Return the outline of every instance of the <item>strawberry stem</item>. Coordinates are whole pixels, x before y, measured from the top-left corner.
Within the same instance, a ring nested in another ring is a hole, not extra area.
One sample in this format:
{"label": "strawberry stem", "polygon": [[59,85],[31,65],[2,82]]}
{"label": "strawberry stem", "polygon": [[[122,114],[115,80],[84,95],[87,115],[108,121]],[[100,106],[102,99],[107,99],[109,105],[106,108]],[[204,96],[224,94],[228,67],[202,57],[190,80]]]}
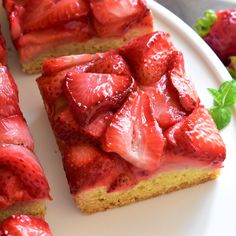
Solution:
{"label": "strawberry stem", "polygon": [[228,71],[232,77],[232,78],[236,80],[236,56],[232,56],[231,58],[230,56],[230,63],[228,67],[227,68]]}
{"label": "strawberry stem", "polygon": [[215,11],[211,10],[206,10],[204,14],[204,17],[199,18],[196,23],[195,26],[195,30],[201,37],[205,37],[209,32],[211,28],[217,19],[217,15],[216,15]]}

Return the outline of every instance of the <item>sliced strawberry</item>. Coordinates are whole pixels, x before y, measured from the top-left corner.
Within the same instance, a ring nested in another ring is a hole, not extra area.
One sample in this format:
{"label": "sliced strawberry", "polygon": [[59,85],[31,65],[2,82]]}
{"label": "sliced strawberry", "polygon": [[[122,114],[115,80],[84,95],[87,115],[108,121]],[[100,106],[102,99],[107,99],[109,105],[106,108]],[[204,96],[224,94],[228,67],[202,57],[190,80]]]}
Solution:
{"label": "sliced strawberry", "polygon": [[18,90],[15,83],[13,78],[12,77],[9,73],[6,67],[0,65],[0,116],[8,116],[12,115],[21,114],[18,103]]}
{"label": "sliced strawberry", "polygon": [[12,116],[0,119],[0,143],[3,144],[13,144],[22,145],[32,150],[33,150],[34,146],[33,140],[26,123],[23,117],[19,115],[14,115],[16,116]]}
{"label": "sliced strawberry", "polygon": [[145,85],[149,85],[155,83],[167,72],[169,63],[169,59],[171,55],[174,48],[172,43],[171,43],[169,34],[164,32],[153,32],[133,40],[125,46],[120,50],[121,55],[126,59],[129,64],[132,71],[136,80]]}
{"label": "sliced strawberry", "polygon": [[204,161],[208,161],[214,164],[218,164],[223,162],[225,158],[226,154],[225,146],[221,137],[217,129],[213,120],[207,110],[204,106],[200,105],[193,110],[192,114],[188,116],[185,120],[178,123],[166,131],[165,135],[168,141],[169,145],[178,150],[191,153],[193,157]]}
{"label": "sliced strawberry", "polygon": [[9,235],[20,236],[52,236],[52,233],[50,232],[49,225],[42,219],[30,216],[24,215],[13,215],[4,221],[0,229],[0,233],[2,233],[1,235],[5,236]]}
{"label": "sliced strawberry", "polygon": [[0,167],[10,171],[21,180],[22,183],[27,190],[30,196],[35,199],[42,199],[49,198],[49,188],[48,184],[41,167],[37,160],[37,157],[28,149],[18,145],[0,145]]}
{"label": "sliced strawberry", "polygon": [[99,58],[88,68],[87,72],[98,73],[108,74],[125,75],[131,76],[129,68],[127,64],[123,58],[118,54],[111,52],[113,53],[105,53]]}
{"label": "sliced strawberry", "polygon": [[125,99],[128,95],[135,87],[135,83],[132,77],[116,75],[114,74],[107,74],[85,73],[68,73],[65,82],[64,91],[69,103],[77,118],[81,125],[85,125],[91,123],[96,117],[99,113],[117,109],[121,106]]}
{"label": "sliced strawberry", "polygon": [[62,0],[58,1],[46,0],[35,0],[27,4],[25,8],[26,10],[24,17],[23,24],[24,32],[28,32],[52,27],[56,25],[60,25],[66,22],[71,21],[75,21],[88,14],[89,8],[87,2],[83,0]]}
{"label": "sliced strawberry", "polygon": [[57,73],[65,69],[79,65],[85,64],[86,63],[91,62],[100,58],[104,54],[100,53],[96,53],[98,54],[90,54],[74,55],[66,56],[55,58],[50,58],[45,60],[43,66],[43,75],[49,75]]}
{"label": "sliced strawberry", "polygon": [[109,186],[115,179],[119,175],[123,165],[126,165],[120,158],[112,157],[110,154],[109,156],[98,148],[91,144],[83,142],[80,142],[75,145],[68,146],[64,154],[64,167],[66,171],[67,177],[70,187],[71,193],[75,195],[79,191],[85,190],[92,187],[103,186]]}
{"label": "sliced strawberry", "polygon": [[172,54],[168,72],[167,73],[167,78],[171,80],[174,87],[175,87],[178,92],[180,102],[184,108],[188,111],[192,111],[199,103],[200,101],[198,96],[194,88],[192,83],[187,77],[185,73],[184,62],[183,54],[182,53],[178,51],[174,51]]}
{"label": "sliced strawberry", "polygon": [[178,94],[176,90],[173,86],[170,80],[168,80],[166,76],[163,76],[156,84],[149,86],[140,86],[139,88],[144,91],[146,92],[150,99],[154,114],[154,116],[161,128],[166,129],[183,119],[187,114],[186,112],[180,103],[179,100]]}
{"label": "sliced strawberry", "polygon": [[101,37],[116,36],[121,35],[126,29],[129,25],[144,17],[148,10],[144,1],[142,0],[123,0],[119,1],[113,0],[90,0],[90,4],[94,18],[94,25],[97,32]]}
{"label": "sliced strawberry", "polygon": [[31,201],[32,199],[24,185],[20,179],[10,171],[2,168],[0,166],[0,187],[1,185],[0,192],[0,207],[1,209],[9,207],[18,202],[27,201]]}
{"label": "sliced strawberry", "polygon": [[108,127],[103,142],[103,147],[105,151],[110,152],[114,152],[118,154],[133,165],[141,169],[151,171],[155,170],[159,167],[163,150],[165,143],[165,139],[159,126],[154,117],[149,98],[145,93],[140,91],[131,95],[122,107],[115,115]]}
{"label": "sliced strawberry", "polygon": [[6,44],[4,39],[0,31],[0,63],[4,65],[6,65]]}

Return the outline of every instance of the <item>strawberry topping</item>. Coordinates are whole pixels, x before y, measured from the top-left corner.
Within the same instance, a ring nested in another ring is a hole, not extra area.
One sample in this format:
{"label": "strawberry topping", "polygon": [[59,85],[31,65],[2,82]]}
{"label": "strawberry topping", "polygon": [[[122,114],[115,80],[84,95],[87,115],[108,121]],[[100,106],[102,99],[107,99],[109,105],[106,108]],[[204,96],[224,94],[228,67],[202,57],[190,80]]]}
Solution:
{"label": "strawberry topping", "polygon": [[169,59],[172,53],[173,45],[170,41],[168,33],[160,32],[155,32],[143,36],[136,39],[132,41],[122,48],[120,50],[121,55],[127,60],[134,75],[135,79],[144,85],[150,85],[156,83],[167,71],[169,63]]}
{"label": "strawberry topping", "polygon": [[19,115],[14,115],[16,116],[12,116],[0,119],[0,143],[3,144],[15,144],[22,145],[32,150],[34,146],[32,137],[30,133],[26,123],[23,117]]}
{"label": "strawberry topping", "polygon": [[3,66],[0,66],[0,116],[8,116],[12,115],[21,114],[18,104],[18,90],[14,81],[12,77],[7,70],[7,68]]}
{"label": "strawberry topping", "polygon": [[146,92],[150,99],[154,114],[154,116],[157,120],[161,128],[166,129],[183,119],[187,114],[186,112],[180,103],[176,89],[173,86],[170,80],[165,76],[163,76],[156,84],[149,86],[140,86],[141,89]]}
{"label": "strawberry topping", "polygon": [[159,167],[163,150],[165,143],[165,139],[159,126],[154,117],[149,98],[145,93],[141,92],[137,92],[132,94],[118,112],[117,112],[109,125],[105,134],[103,145],[104,150],[108,152],[114,152],[118,154],[123,158],[138,168],[151,171],[155,170]]}
{"label": "strawberry topping", "polygon": [[[30,196],[35,199],[49,198],[49,187],[44,175],[43,171],[38,161],[36,156],[30,151],[22,146],[16,145],[0,145],[0,167],[6,170],[11,171],[13,175],[17,176]],[[20,199],[23,200],[25,199]]]}
{"label": "strawberry topping", "polygon": [[6,64],[6,44],[4,39],[0,31],[0,63],[4,65]]}
{"label": "strawberry topping", "polygon": [[67,98],[71,107],[75,112],[77,118],[81,125],[89,124],[92,120],[96,118],[95,115],[99,113],[118,109],[124,100],[127,96],[135,87],[135,83],[132,77],[116,75],[114,74],[107,74],[85,73],[69,73],[65,81],[64,91]]}
{"label": "strawberry topping", "polygon": [[118,1],[114,0],[90,0],[90,4],[94,18],[94,26],[99,36],[105,37],[110,36],[115,36],[119,35],[123,32],[132,24],[145,16],[148,11],[145,2],[142,0],[122,0]]}
{"label": "strawberry topping", "polygon": [[34,0],[36,1],[31,1],[27,4],[26,4],[24,17],[23,22],[23,26],[24,32],[29,32],[34,30],[38,30],[53,27],[51,26],[59,25],[66,22],[71,21],[77,20],[84,16],[88,15],[89,8],[86,1],[82,0],[63,0],[59,1],[45,0]]}
{"label": "strawberry topping", "polygon": [[213,120],[208,112],[206,108],[201,105],[195,109],[185,120],[178,123],[166,131],[165,135],[170,145],[178,150],[191,153],[193,157],[204,161],[208,161],[214,164],[218,164],[224,161],[226,154],[225,150],[225,146]]}
{"label": "strawberry topping", "polygon": [[31,216],[23,215],[13,215],[4,221],[0,227],[0,234],[3,236],[8,236],[12,235],[17,236],[52,236],[52,234],[50,231],[49,226],[43,219],[37,218]]}

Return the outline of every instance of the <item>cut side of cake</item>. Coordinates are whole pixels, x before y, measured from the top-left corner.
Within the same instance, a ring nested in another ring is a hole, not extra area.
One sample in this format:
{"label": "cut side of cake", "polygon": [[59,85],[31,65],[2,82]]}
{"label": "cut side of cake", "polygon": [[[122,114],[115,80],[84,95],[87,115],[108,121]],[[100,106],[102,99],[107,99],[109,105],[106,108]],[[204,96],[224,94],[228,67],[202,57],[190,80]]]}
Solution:
{"label": "cut side of cake", "polygon": [[91,213],[124,205],[202,183],[217,178],[226,156],[226,150],[222,139],[207,109],[201,104],[198,96],[192,84],[185,71],[183,54],[175,48],[168,33],[162,32],[153,32],[133,40],[123,47],[103,53],[67,56],[45,60],[43,67],[43,74],[37,81],[49,119],[63,157],[63,164],[72,195],[76,204],[82,212]]}
{"label": "cut side of cake", "polygon": [[31,216],[25,215],[14,215],[4,220],[0,226],[0,235],[5,236],[52,236],[49,226],[43,219],[37,218]]}
{"label": "cut side of cake", "polygon": [[[38,159],[34,153],[34,143],[26,122],[19,107],[18,90],[14,80],[8,70],[8,68],[0,63],[0,222],[6,218],[13,214],[26,214],[38,216],[43,216],[45,213],[45,201],[50,199],[48,183]],[[0,62],[6,62],[6,58],[1,58]]]}
{"label": "cut side of cake", "polygon": [[24,71],[28,73],[35,73],[40,71],[44,60],[49,57],[76,54],[101,52],[122,46],[132,39],[149,32],[153,30],[152,16],[146,5],[145,0],[132,1],[126,0],[121,1],[111,0],[88,0],[53,1],[49,0],[41,1],[29,0],[25,1],[9,0],[4,0],[3,3],[9,20],[12,39],[17,50]]}

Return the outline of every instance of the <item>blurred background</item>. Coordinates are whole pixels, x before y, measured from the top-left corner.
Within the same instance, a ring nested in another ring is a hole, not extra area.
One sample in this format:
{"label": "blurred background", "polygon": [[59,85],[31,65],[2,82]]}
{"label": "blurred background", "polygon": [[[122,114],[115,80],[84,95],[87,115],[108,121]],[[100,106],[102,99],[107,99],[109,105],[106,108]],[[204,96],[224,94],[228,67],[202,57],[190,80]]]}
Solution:
{"label": "blurred background", "polygon": [[232,8],[236,8],[236,0],[155,0],[173,12],[191,26],[194,26],[195,23],[198,18],[203,15],[204,11],[207,9],[212,9],[216,10],[223,9]]}

